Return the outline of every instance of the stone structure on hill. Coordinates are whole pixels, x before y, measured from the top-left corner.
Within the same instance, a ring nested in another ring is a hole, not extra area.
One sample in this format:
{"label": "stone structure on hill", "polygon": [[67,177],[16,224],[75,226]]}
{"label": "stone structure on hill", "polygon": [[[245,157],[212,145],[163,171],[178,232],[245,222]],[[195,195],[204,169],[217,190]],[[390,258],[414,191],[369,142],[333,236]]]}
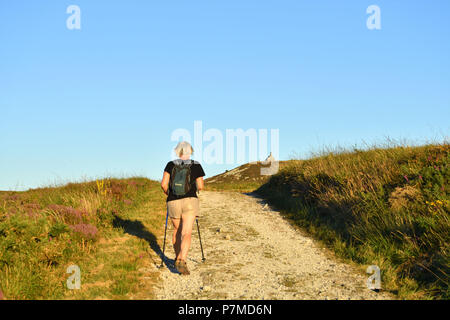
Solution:
{"label": "stone structure on hill", "polygon": [[264,162],[268,163],[275,162],[276,160],[273,156],[271,151],[269,155]]}

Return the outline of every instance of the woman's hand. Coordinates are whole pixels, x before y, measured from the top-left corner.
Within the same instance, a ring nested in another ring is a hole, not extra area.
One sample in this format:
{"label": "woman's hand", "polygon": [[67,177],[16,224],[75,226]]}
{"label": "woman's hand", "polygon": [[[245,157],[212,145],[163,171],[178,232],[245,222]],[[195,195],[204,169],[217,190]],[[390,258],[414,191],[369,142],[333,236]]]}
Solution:
{"label": "woman's hand", "polygon": [[168,195],[169,188],[170,174],[168,172],[164,172],[163,177],[161,183],[161,187],[165,194]]}

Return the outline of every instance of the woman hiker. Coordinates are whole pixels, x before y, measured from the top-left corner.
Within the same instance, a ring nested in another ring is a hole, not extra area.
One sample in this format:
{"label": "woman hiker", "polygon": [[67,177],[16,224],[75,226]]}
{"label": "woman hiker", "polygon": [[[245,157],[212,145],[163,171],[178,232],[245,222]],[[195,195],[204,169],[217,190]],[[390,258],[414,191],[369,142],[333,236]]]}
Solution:
{"label": "woman hiker", "polygon": [[164,192],[167,196],[167,205],[168,215],[171,219],[174,229],[172,241],[176,256],[175,261],[175,268],[183,275],[189,275],[190,273],[187,267],[186,261],[191,242],[192,229],[195,221],[199,214],[199,201],[196,193],[204,188],[203,176],[206,176],[199,162],[189,159],[193,152],[192,146],[187,142],[179,142],[175,149],[178,159],[168,162],[164,170],[161,186]]}

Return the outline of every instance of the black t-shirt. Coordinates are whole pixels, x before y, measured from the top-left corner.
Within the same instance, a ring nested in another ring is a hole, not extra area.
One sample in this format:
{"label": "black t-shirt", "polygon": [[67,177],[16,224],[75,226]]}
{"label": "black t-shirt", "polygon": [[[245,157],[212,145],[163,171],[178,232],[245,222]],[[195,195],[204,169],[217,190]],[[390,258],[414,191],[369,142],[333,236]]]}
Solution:
{"label": "black t-shirt", "polygon": [[191,186],[189,192],[182,196],[177,196],[173,194],[172,189],[169,181],[169,193],[167,199],[169,201],[190,197],[197,197],[196,190],[197,192],[196,183],[197,178],[205,176],[203,169],[200,163],[193,160],[184,160],[178,159],[173,161],[168,162],[164,170],[165,171],[172,175],[172,170],[176,164],[174,162],[187,164],[192,162],[190,173],[190,178]]}

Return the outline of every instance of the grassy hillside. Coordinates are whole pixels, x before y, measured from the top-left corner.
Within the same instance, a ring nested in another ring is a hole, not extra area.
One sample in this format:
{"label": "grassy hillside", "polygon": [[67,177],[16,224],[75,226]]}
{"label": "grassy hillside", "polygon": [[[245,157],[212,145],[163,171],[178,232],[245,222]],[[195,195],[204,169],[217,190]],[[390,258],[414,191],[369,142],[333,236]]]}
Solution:
{"label": "grassy hillside", "polygon": [[[382,287],[396,293],[402,298],[416,298],[420,299],[437,298],[450,299],[448,286],[450,231],[450,204],[449,179],[450,145],[430,145],[419,147],[401,147],[325,154],[305,161],[291,161],[285,164],[278,173],[260,184],[258,188],[248,184],[248,189],[253,189],[282,211],[288,219],[325,243],[339,256],[365,266],[376,264],[382,270]],[[214,188],[220,189],[221,179],[219,175],[212,184]],[[238,181],[239,190],[246,188]],[[227,187],[233,184],[229,181],[224,181]]]}
{"label": "grassy hillside", "polygon": [[[0,297],[7,299],[110,299],[151,298],[152,286],[157,279],[157,273],[148,268],[159,249],[156,240],[164,223],[164,198],[158,183],[144,178],[132,178],[128,179],[112,179],[67,185],[62,187],[37,189],[24,192],[0,192]],[[77,265],[81,271],[81,290],[68,290],[66,283],[70,275],[65,272],[70,265]],[[140,292],[145,292],[145,297],[136,295]],[[142,221],[135,217],[145,217]]]}
{"label": "grassy hillside", "polygon": [[[256,191],[281,211],[292,223],[301,227],[336,252],[337,256],[353,261],[361,266],[376,265],[382,270],[382,288],[398,293],[401,298],[436,299],[449,299],[448,278],[450,267],[449,251],[450,239],[449,145],[431,145],[419,147],[401,147],[325,154],[308,160],[280,162],[280,172],[272,176],[260,176],[261,163],[247,164],[206,180],[206,187],[210,190]],[[159,274],[150,266],[159,263],[157,238],[163,231],[165,212],[164,197],[157,182],[142,178],[112,179],[68,185],[56,188],[44,188],[20,192],[0,192],[0,299],[128,299],[152,298],[152,288]],[[81,290],[68,290],[66,283],[69,275],[65,272],[71,264],[81,268]]]}

